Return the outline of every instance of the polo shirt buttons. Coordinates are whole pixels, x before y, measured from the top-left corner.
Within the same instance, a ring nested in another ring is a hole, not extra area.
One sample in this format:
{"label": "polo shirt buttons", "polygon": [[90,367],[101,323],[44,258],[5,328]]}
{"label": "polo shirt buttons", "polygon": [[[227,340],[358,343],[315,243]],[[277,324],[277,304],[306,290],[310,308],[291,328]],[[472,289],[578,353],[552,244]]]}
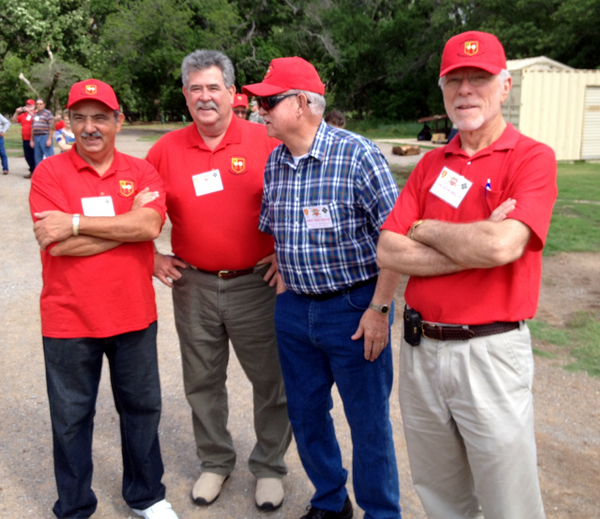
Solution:
{"label": "polo shirt buttons", "polygon": [[466,165],[471,165],[471,161],[470,161],[466,163],[468,164]]}

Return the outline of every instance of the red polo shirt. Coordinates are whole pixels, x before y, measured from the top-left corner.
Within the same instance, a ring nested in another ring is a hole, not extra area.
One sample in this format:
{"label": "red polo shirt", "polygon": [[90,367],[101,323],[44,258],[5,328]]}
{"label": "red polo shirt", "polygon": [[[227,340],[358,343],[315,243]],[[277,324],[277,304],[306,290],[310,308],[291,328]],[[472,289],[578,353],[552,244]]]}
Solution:
{"label": "red polo shirt", "polygon": [[[498,321],[516,321],[534,317],[537,307],[541,278],[542,249],[545,241],[557,192],[556,181],[556,163],[553,151],[547,146],[524,136],[509,124],[499,139],[490,146],[469,157],[460,147],[460,136],[453,139],[447,146],[427,153],[415,168],[382,229],[406,234],[413,223],[420,219],[433,219],[451,222],[471,222],[487,219],[495,208],[508,198],[514,198],[518,204],[508,218],[520,220],[531,228],[532,235],[524,253],[519,259],[507,265],[486,269],[471,269],[445,276],[423,277],[411,276],[406,289],[405,298],[409,306],[420,312],[424,320],[450,324],[483,324]],[[445,166],[474,182],[457,209],[429,191]],[[485,190],[489,181],[491,189]]]}
{"label": "red polo shirt", "polygon": [[33,115],[26,112],[17,115],[17,120],[21,125],[22,140],[27,140],[28,142],[31,138],[31,129],[33,121]]}
{"label": "red polo shirt", "polygon": [[[83,257],[65,256],[53,257],[46,251],[41,251],[43,286],[41,298],[42,335],[53,338],[108,337],[145,328],[157,319],[154,290],[152,283],[153,261],[153,245],[151,241],[124,243],[114,249],[95,255]],[[84,214],[81,198],[107,196],[111,197],[116,215],[127,213],[131,208],[135,194],[147,187],[162,194],[158,199],[144,206],[157,210],[164,222],[166,208],[162,182],[157,172],[146,161],[116,152],[110,169],[102,177],[77,154],[75,145],[70,151],[45,159],[38,167],[32,182],[30,202],[31,213],[52,210]]]}
{"label": "red polo shirt", "polygon": [[[265,127],[232,116],[230,124],[222,140],[213,151],[207,147],[193,124],[183,129],[171,132],[162,137],[149,151],[147,159],[158,171],[163,180],[167,196],[168,215],[172,223],[172,247],[174,254],[193,266],[209,271],[245,269],[254,266],[259,260],[275,251],[272,237],[257,230],[262,197],[264,169],[267,158],[279,141],[268,138]],[[193,177],[209,172],[219,177],[223,188],[205,194],[198,194]]]}

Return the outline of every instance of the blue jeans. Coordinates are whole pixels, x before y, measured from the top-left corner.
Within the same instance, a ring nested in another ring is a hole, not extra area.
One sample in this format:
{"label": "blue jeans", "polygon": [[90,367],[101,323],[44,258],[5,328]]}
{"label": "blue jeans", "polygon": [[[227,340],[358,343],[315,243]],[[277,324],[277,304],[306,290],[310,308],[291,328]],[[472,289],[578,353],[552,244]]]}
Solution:
{"label": "blue jeans", "polygon": [[123,469],[122,495],[131,508],[144,509],[163,499],[165,495],[165,488],[161,481],[164,470],[159,446],[158,431],[161,408],[161,399],[156,346],[157,325],[155,321],[146,329],[106,338],[83,338],[67,339],[43,338],[47,385],[52,425],[55,478],[59,497],[53,508],[54,514],[60,518],[88,518],[96,510],[97,500],[91,486],[93,466],[92,457],[92,438],[95,407],[104,353],[108,358],[114,402],[120,417]]}
{"label": "blue jeans", "polygon": [[9,170],[8,158],[5,149],[4,137],[0,137],[0,156],[2,164],[2,168],[4,172]]}
{"label": "blue jeans", "polygon": [[40,134],[38,135],[34,135],[34,153],[35,167],[37,167],[42,160],[46,157],[53,156],[54,152],[52,142],[50,146],[45,146],[48,138],[48,134]]}
{"label": "blue jeans", "polygon": [[23,146],[24,156],[29,168],[31,174],[35,168],[35,159],[34,150],[31,146],[29,140],[23,140]]}
{"label": "blue jeans", "polygon": [[391,346],[386,347],[376,361],[370,362],[364,359],[364,341],[351,339],[372,297],[375,285],[371,284],[328,300],[320,301],[288,291],[278,295],[275,314],[275,321],[280,358],[288,400],[288,411],[301,460],[308,476],[317,489],[310,503],[315,507],[336,512],[341,510],[347,495],[346,487],[347,471],[343,468],[341,455],[330,412],[333,405],[331,390],[333,383],[337,385],[351,431],[353,446],[353,482],[357,503],[365,512],[365,519],[400,519],[399,485],[392,429],[389,417],[389,400],[393,379],[393,364]]}

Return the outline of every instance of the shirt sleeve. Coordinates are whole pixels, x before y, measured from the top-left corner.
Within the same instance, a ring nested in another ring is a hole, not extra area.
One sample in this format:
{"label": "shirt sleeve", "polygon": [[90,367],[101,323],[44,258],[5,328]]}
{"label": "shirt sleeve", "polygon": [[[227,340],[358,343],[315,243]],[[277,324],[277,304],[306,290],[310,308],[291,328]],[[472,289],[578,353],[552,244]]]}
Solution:
{"label": "shirt sleeve", "polygon": [[512,183],[507,187],[508,197],[516,199],[516,208],[509,214],[508,218],[519,220],[527,225],[531,229],[532,234],[528,247],[533,251],[541,250],[545,243],[550,223],[553,208],[557,195],[556,177],[557,173],[557,165],[553,150],[544,144],[536,143],[527,150],[522,161],[517,162],[514,166],[516,170],[511,173]]}
{"label": "shirt sleeve", "polygon": [[379,149],[373,143],[363,154],[361,161],[361,180],[357,185],[357,195],[359,200],[368,215],[375,230],[378,232],[394,206],[399,193],[397,185],[390,171],[387,161]]}

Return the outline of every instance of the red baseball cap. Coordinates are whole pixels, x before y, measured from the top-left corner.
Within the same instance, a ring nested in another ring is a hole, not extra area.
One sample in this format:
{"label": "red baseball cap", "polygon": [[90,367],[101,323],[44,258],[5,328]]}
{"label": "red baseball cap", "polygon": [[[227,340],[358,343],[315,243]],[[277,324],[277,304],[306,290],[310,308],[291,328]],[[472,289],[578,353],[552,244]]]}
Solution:
{"label": "red baseball cap", "polygon": [[492,34],[478,31],[468,31],[455,36],[449,39],[444,48],[441,65],[440,78],[455,69],[462,67],[473,67],[482,69],[494,75],[499,74],[501,70],[506,69],[506,58],[504,49],[497,37]]}
{"label": "red baseball cap", "polygon": [[101,81],[94,79],[89,79],[75,83],[72,87],[68,96],[67,108],[71,108],[76,103],[82,100],[88,100],[90,99],[99,101],[103,103],[113,110],[119,110],[119,104],[116,96],[111,86]]}
{"label": "red baseball cap", "polygon": [[262,82],[255,84],[245,86],[241,89],[245,94],[263,97],[267,97],[285,92],[291,89],[305,90],[311,92],[324,95],[325,88],[314,66],[307,61],[299,57],[286,57],[272,60]]}
{"label": "red baseball cap", "polygon": [[33,99],[29,99],[26,101],[26,105],[35,105],[35,101]]}
{"label": "red baseball cap", "polygon": [[237,94],[237,92],[234,96],[234,99],[232,104],[232,108],[241,107],[248,108],[248,99],[247,95],[243,94]]}

